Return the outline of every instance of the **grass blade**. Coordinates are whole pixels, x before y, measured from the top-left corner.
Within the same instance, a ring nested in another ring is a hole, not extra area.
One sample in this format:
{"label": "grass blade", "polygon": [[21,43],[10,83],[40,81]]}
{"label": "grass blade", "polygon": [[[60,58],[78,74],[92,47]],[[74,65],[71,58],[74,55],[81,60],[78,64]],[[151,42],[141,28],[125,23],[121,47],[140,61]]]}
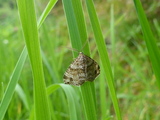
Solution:
{"label": "grass blade", "polygon": [[77,107],[78,103],[75,101],[79,101],[77,100],[77,96],[74,90],[71,86],[63,84],[56,84],[49,86],[47,89],[47,91],[48,95],[52,93],[56,90],[61,87],[61,89],[62,87],[67,97],[68,104],[70,116],[70,120],[77,120],[77,115],[78,117],[77,113],[78,115],[77,111],[79,110],[75,109],[79,107]]}
{"label": "grass blade", "polygon": [[134,0],[134,2],[136,10],[138,17],[142,30],[146,44],[148,51],[149,55],[152,65],[153,70],[155,74],[157,80],[157,84],[160,89],[160,53],[158,47],[156,43],[155,37],[154,37],[149,25],[148,21],[145,14],[142,6],[140,1],[138,0]]}
{"label": "grass blade", "polygon": [[48,103],[48,99],[46,91],[46,87],[44,79],[44,75],[43,71],[42,60],[40,50],[40,43],[38,37],[38,32],[36,18],[34,6],[34,1],[32,0],[31,1],[23,0],[25,1],[17,0],[18,7],[21,21],[24,35],[27,48],[31,64],[33,76],[34,86],[34,95],[35,115],[35,119],[40,120],[45,120],[43,119],[50,120],[50,112]]}
{"label": "grass blade", "polygon": [[54,5],[55,5],[58,0],[50,0],[45,9],[40,17],[38,21],[38,29],[39,29],[46,18],[52,9]]}
{"label": "grass blade", "polygon": [[21,99],[27,110],[28,109],[29,111],[29,102],[28,104],[26,96],[22,88],[19,84],[17,84],[15,90]]}
{"label": "grass blade", "polygon": [[107,108],[107,103],[109,103],[105,101],[107,101],[106,96],[106,88],[104,74],[104,70],[101,70],[104,68],[101,68],[100,81],[99,80],[100,88],[100,103],[101,107],[100,105],[101,111],[101,120],[103,120],[107,117],[108,113],[106,115],[107,110],[108,106]]}
{"label": "grass blade", "polygon": [[[71,43],[72,41],[72,46],[74,49],[81,50],[82,44],[80,39],[80,35],[78,29],[76,18],[74,12],[74,11],[71,0],[63,0],[63,4],[66,17],[69,31],[70,35]],[[74,57],[78,56],[78,53],[76,52],[72,52],[74,53]],[[72,39],[78,39],[73,41],[72,40]],[[72,34],[73,33],[75,34]]]}
{"label": "grass blade", "polygon": [[[10,102],[12,98],[17,82],[18,84],[19,77],[21,73],[22,69],[24,65],[24,63],[26,59],[28,52],[27,54],[27,50],[25,46],[20,56],[13,72],[11,76],[10,81],[6,89],[0,105],[0,120],[2,120],[4,116]],[[43,23],[42,20],[44,21],[44,18],[47,18],[43,16],[43,15],[47,16],[48,15],[50,11],[47,9],[49,8],[45,8],[48,10],[45,10],[45,11],[41,17],[40,18],[38,26],[39,26],[38,28],[40,28],[40,24],[40,23],[42,24]],[[50,6],[51,8],[49,9],[53,8],[56,2],[55,0],[52,0],[48,3],[51,4],[46,7]]]}
{"label": "grass blade", "polygon": [[[83,45],[84,45],[87,38],[86,29],[84,21],[84,17],[80,0],[63,0],[64,10],[66,15],[68,26],[70,37],[72,45],[73,48],[79,50],[79,51],[81,50]],[[95,107],[96,102],[95,97],[94,83],[92,82],[87,82],[80,87],[83,101],[86,118],[89,120],[95,120],[97,119],[97,115]],[[89,50],[88,45],[84,48],[83,52],[87,55],[89,56]],[[74,57],[77,57],[78,54],[75,52],[73,52]],[[82,26],[84,27],[79,27]]]}
{"label": "grass blade", "polygon": [[15,88],[16,85],[19,79],[21,72],[27,56],[27,52],[26,47],[25,47],[22,52],[18,61],[16,65],[12,75],[11,76],[10,81],[6,89],[0,105],[0,120],[3,120],[3,118],[10,102],[12,98]]}
{"label": "grass blade", "polygon": [[110,92],[111,97],[113,102],[114,108],[117,115],[117,119],[120,120],[122,119],[121,116],[120,112],[117,98],[116,93],[114,86],[113,77],[111,68],[110,63],[108,56],[108,53],[107,52],[105,43],[103,37],[99,23],[96,13],[93,2],[92,0],[86,0],[86,2],[87,8],[91,23],[94,34],[100,57],[102,62],[103,68],[105,72],[107,80],[108,85]]}

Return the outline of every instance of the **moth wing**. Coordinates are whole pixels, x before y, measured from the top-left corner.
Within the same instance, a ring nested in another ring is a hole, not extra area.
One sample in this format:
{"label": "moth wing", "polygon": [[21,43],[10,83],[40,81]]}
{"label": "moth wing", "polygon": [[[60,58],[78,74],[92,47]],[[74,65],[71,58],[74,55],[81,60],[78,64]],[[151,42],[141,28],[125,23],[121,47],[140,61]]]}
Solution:
{"label": "moth wing", "polygon": [[67,84],[78,86],[83,84],[86,81],[93,81],[100,73],[100,68],[99,66],[94,60],[80,52],[79,55],[69,67],[65,73],[63,77],[64,83]]}
{"label": "moth wing", "polygon": [[100,68],[97,62],[96,62],[92,59],[90,57],[86,56],[86,66],[87,64],[86,69],[86,81],[93,81],[100,73]]}
{"label": "moth wing", "polygon": [[82,65],[82,63],[78,58],[76,59],[75,60],[69,67],[65,73],[63,77],[64,83],[66,84],[75,85],[73,86],[78,86],[82,85],[85,81],[85,77],[84,68]]}

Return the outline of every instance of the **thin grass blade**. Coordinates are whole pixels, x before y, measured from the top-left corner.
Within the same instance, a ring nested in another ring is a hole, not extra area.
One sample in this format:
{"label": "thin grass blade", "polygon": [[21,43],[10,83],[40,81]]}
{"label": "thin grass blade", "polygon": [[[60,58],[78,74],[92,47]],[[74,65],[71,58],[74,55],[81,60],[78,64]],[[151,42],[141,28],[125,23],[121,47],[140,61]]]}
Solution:
{"label": "thin grass blade", "polygon": [[52,9],[54,5],[55,5],[58,0],[50,0],[43,12],[38,21],[38,29],[39,29],[46,18]]}
{"label": "thin grass blade", "polygon": [[100,103],[101,107],[100,105],[101,111],[101,120],[104,120],[107,116],[109,114],[106,112],[110,110],[107,110],[107,103],[109,103],[105,101],[107,101],[106,96],[106,88],[105,81],[106,83],[104,76],[104,72],[103,68],[101,68],[100,81],[99,80],[100,88]]}
{"label": "thin grass blade", "polygon": [[148,21],[144,12],[141,2],[138,0],[134,0],[134,3],[138,17],[142,30],[146,44],[148,51],[149,55],[152,65],[153,70],[155,74],[157,80],[157,84],[160,89],[160,53],[158,47],[156,43],[156,41],[155,37],[154,37],[149,25]]}
{"label": "thin grass blade", "polygon": [[19,84],[17,84],[15,90],[21,99],[27,110],[28,109],[29,111],[29,102],[28,104],[26,96],[22,88]]}
{"label": "thin grass blade", "polygon": [[76,106],[78,105],[77,101],[78,103],[77,97],[78,99],[77,95],[72,87],[68,85],[62,84],[56,84],[49,86],[47,89],[47,91],[48,95],[49,95],[59,88],[62,88],[64,91],[67,97],[68,104],[70,116],[70,120],[77,120],[78,118],[77,119],[78,114],[77,116],[78,112],[76,111],[79,111],[75,108],[79,108]]}
{"label": "thin grass blade", "polygon": [[107,79],[108,87],[110,91],[110,93],[113,103],[114,107],[117,117],[118,120],[119,120],[123,119],[121,117],[120,108],[119,110],[118,100],[116,95],[116,91],[115,90],[113,77],[110,63],[108,56],[108,54],[106,48],[105,41],[104,41],[101,29],[99,23],[96,13],[93,2],[92,0],[85,0],[86,2],[86,4],[87,8],[91,23],[94,34],[96,41],[96,45],[97,43],[98,50],[102,63],[103,66],[102,66],[105,72],[106,77]]}
{"label": "thin grass blade", "polygon": [[0,120],[3,120],[3,118],[5,114],[9,104],[12,98],[15,88],[16,85],[19,79],[21,72],[23,68],[23,66],[25,62],[27,56],[27,52],[26,47],[25,47],[22,52],[18,61],[13,72],[11,76],[10,81],[6,89],[0,105]]}

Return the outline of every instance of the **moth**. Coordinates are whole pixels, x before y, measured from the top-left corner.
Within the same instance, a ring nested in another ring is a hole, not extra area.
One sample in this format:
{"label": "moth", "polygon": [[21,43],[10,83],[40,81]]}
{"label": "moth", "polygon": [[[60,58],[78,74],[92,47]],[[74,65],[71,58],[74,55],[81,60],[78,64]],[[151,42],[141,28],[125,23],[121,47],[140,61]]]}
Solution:
{"label": "moth", "polygon": [[80,52],[78,56],[72,63],[69,67],[64,74],[63,79],[65,84],[73,85],[75,86],[79,86],[83,84],[84,82],[88,81],[92,82],[100,73],[100,68],[98,64],[91,58],[85,55],[81,52]]}

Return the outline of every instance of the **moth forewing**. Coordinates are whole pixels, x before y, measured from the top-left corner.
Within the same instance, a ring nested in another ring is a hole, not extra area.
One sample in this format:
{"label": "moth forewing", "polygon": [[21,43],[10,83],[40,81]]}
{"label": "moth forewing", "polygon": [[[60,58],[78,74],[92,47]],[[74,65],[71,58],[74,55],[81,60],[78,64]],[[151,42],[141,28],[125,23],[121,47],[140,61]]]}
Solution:
{"label": "moth forewing", "polygon": [[84,82],[89,81],[93,81],[100,73],[100,68],[98,64],[91,58],[85,55],[81,52],[80,52],[78,56],[69,67],[64,74],[63,79],[65,84],[71,84],[69,85],[79,86],[83,84]]}

